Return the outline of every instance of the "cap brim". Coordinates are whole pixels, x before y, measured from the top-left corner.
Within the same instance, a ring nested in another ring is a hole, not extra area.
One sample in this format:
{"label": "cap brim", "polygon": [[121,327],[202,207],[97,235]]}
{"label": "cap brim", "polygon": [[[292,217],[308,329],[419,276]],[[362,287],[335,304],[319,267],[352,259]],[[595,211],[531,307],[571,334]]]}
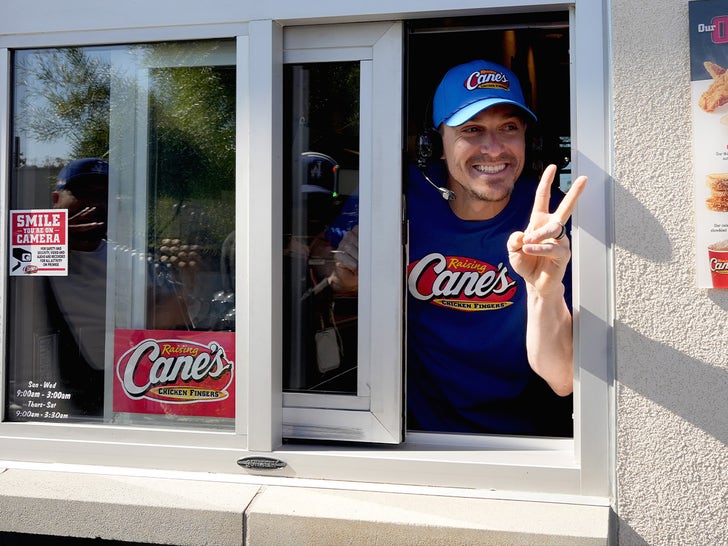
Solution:
{"label": "cap brim", "polygon": [[462,108],[447,119],[442,122],[451,127],[460,126],[482,111],[493,106],[500,104],[511,104],[517,107],[529,116],[533,122],[537,121],[537,117],[529,109],[514,101],[500,98],[492,98],[488,99],[483,99],[470,104]]}

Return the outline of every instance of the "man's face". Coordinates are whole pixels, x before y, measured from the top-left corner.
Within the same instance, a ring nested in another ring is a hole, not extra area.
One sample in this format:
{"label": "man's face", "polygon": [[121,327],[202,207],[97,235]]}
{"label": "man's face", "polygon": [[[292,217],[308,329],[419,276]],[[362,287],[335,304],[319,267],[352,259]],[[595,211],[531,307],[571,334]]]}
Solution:
{"label": "man's face", "polygon": [[72,249],[88,251],[96,249],[106,234],[107,208],[105,188],[99,187],[96,192],[92,192],[87,196],[83,194],[80,198],[67,189],[57,189],[52,192],[52,206],[56,209],[68,209],[68,225],[69,245]]}
{"label": "man's face", "polygon": [[448,187],[456,193],[458,207],[471,206],[483,211],[493,211],[493,216],[506,206],[514,185],[522,171],[525,163],[525,140],[526,124],[517,107],[501,104],[484,110],[465,123],[456,127],[442,126],[443,155],[448,167]]}

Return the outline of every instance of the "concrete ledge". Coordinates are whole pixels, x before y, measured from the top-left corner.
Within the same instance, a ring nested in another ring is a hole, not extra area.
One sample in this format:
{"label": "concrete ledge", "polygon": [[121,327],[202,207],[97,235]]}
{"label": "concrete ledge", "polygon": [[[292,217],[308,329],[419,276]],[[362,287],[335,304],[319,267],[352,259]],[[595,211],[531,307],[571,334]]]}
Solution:
{"label": "concrete ledge", "polygon": [[246,534],[250,545],[396,544],[401,545],[514,545],[606,545],[608,537],[609,507],[602,507],[534,502],[425,496],[390,493],[273,487],[267,487],[256,497],[246,515]]}
{"label": "concrete ledge", "polygon": [[211,482],[28,470],[9,469],[0,474],[0,531],[91,538],[196,546],[206,544],[240,546],[243,542],[243,515],[247,507],[259,490],[258,486]]}
{"label": "concrete ledge", "polygon": [[448,545],[483,544],[504,545],[529,544],[569,546],[607,545],[608,541],[609,508],[600,506],[450,497],[350,490],[259,485],[173,478],[152,478],[21,469],[0,470],[0,531],[180,545],[248,546],[349,544]]}

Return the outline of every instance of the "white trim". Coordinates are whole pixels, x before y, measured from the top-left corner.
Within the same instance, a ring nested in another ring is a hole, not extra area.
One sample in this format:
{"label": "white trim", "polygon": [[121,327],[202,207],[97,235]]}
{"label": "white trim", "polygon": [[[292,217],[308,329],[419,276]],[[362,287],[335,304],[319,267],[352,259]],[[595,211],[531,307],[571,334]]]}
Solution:
{"label": "white trim", "polygon": [[360,63],[360,109],[359,222],[362,227],[359,236],[359,259],[357,396],[336,396],[312,393],[285,393],[283,436],[289,438],[322,439],[385,443],[399,443],[402,439],[402,296],[400,283],[394,282],[401,276],[400,239],[391,235],[401,232],[400,199],[392,199],[392,188],[400,188],[402,103],[398,98],[402,93],[402,23],[383,22],[294,28],[283,29],[284,64],[353,60]]}
{"label": "white trim", "polygon": [[[250,77],[250,38],[246,35],[237,37],[236,68],[236,166],[235,246],[236,266],[235,290],[236,306],[236,342],[237,374],[235,380],[236,393],[248,393],[252,384],[251,355],[250,351],[252,335],[252,315],[251,297],[248,280],[251,276],[250,246],[249,242],[251,206],[253,191],[251,187],[251,122]],[[249,404],[251,397],[246,395],[246,402],[236,402],[235,428],[236,434],[247,435],[249,417],[256,414]]]}
{"label": "white trim", "polygon": [[81,45],[86,46],[112,44],[128,44],[149,42],[194,40],[224,38],[248,35],[248,23],[224,23],[211,25],[190,25],[157,27],[151,28],[147,27],[98,30],[85,30],[31,34],[10,34],[0,35],[0,46],[15,49],[76,46]]}
{"label": "white trim", "polygon": [[[9,49],[0,48],[0,242],[0,295],[0,326],[0,350],[4,356],[8,353],[5,350],[7,340],[5,324],[7,324],[8,265],[9,261],[8,226],[9,192],[10,183],[9,174],[11,169],[12,155],[14,146],[11,142],[11,116],[12,108],[10,102],[10,72],[11,66]],[[6,371],[7,355],[1,359],[0,372],[0,424],[5,418],[5,396],[7,376]]]}
{"label": "white trim", "polygon": [[282,67],[282,43],[281,28],[273,21],[254,21],[249,24],[249,129],[247,149],[250,157],[248,181],[250,198],[247,203],[247,224],[239,224],[236,228],[246,239],[249,252],[247,285],[244,289],[248,301],[249,339],[256,341],[241,350],[248,355],[248,387],[245,392],[248,400],[248,440],[250,449],[267,451],[281,444],[282,402],[282,337],[279,314],[281,308],[282,234],[281,206],[282,190],[279,181],[281,177],[281,146],[276,136],[282,133],[281,91]]}
{"label": "white trim", "polygon": [[85,465],[75,464],[54,464],[0,460],[0,472],[5,469],[16,469],[36,471],[47,471],[95,475],[107,475],[149,478],[157,478],[220,483],[232,483],[271,486],[324,489],[344,491],[361,491],[394,493],[403,494],[481,499],[517,500],[600,506],[609,506],[609,500],[604,497],[590,497],[579,495],[501,490],[448,487],[438,487],[427,485],[403,485],[395,483],[331,480],[323,480],[304,478],[291,479],[286,477],[259,475],[240,475],[225,473],[217,473],[165,470],[153,470],[116,466]]}
{"label": "white trim", "polygon": [[612,214],[607,196],[611,190],[610,166],[608,160],[609,117],[607,88],[608,70],[604,6],[597,2],[581,2],[571,11],[573,20],[572,79],[574,103],[572,173],[589,176],[589,183],[581,198],[575,215],[573,275],[575,319],[575,364],[576,368],[575,427],[576,457],[582,464],[582,492],[587,495],[608,492],[611,453],[610,420],[613,394],[611,388],[613,366],[610,339],[612,325],[610,291],[613,281],[610,256],[612,238],[608,231],[609,218]]}

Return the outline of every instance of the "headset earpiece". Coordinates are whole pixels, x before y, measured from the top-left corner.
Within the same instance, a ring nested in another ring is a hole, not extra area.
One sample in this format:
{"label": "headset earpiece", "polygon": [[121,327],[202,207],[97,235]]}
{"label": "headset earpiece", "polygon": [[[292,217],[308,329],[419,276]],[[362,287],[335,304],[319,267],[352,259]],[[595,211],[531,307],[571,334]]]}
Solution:
{"label": "headset earpiece", "polygon": [[[451,201],[456,198],[455,193],[445,187],[438,186],[427,174],[427,168],[428,164],[433,158],[440,159],[443,154],[443,147],[441,135],[436,129],[430,128],[425,128],[422,132],[416,135],[415,148],[417,165],[426,181],[437,190],[442,198],[447,201]],[[431,103],[429,104],[427,117],[429,118],[429,112],[431,107]],[[427,127],[427,120],[424,125]]]}
{"label": "headset earpiece", "polygon": [[417,163],[418,167],[424,169],[432,158],[440,158],[442,155],[442,143],[440,133],[432,129],[428,129],[417,135],[415,145],[416,149]]}
{"label": "headset earpiece", "polygon": [[417,135],[416,142],[417,165],[426,181],[438,191],[443,199],[450,201],[455,199],[454,192],[444,187],[440,187],[431,180],[426,171],[428,163],[432,157],[440,158],[442,155],[442,143],[440,133],[431,129]]}

